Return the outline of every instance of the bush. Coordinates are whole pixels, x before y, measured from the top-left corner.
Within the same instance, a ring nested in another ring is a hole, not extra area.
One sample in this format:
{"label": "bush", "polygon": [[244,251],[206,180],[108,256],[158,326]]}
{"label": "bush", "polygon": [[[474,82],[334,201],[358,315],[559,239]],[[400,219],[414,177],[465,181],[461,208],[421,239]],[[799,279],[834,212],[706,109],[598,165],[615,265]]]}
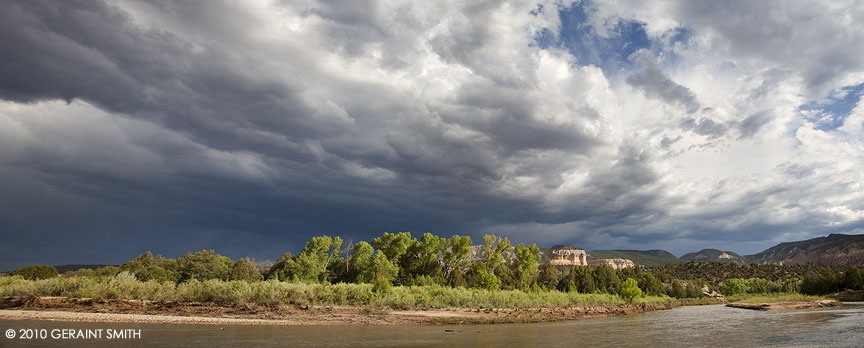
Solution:
{"label": "bush", "polygon": [[25,279],[31,280],[46,279],[56,277],[59,275],[55,267],[46,265],[32,265],[28,266],[25,266],[12,271],[10,275],[23,277]]}

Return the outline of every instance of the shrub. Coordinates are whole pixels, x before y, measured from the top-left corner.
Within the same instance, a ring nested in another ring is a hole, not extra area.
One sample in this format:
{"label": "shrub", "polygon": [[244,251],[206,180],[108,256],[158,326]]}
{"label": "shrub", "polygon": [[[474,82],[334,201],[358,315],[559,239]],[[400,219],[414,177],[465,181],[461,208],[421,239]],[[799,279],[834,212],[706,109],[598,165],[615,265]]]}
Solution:
{"label": "shrub", "polygon": [[9,274],[14,276],[16,275],[21,276],[25,279],[33,280],[53,278],[59,275],[55,267],[46,265],[31,265],[29,266],[25,266],[14,270]]}

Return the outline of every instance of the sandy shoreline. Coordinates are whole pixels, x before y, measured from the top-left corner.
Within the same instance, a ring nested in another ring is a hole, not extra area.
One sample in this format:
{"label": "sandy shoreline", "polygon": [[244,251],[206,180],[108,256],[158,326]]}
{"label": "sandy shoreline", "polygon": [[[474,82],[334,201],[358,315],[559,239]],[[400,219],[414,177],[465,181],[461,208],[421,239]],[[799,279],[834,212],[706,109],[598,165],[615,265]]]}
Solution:
{"label": "sandy shoreline", "polygon": [[124,300],[100,300],[53,297],[32,297],[28,298],[8,297],[0,299],[0,320],[36,320],[82,322],[235,325],[355,325],[454,324],[524,323],[569,320],[631,314],[673,308],[673,304],[591,305],[566,308],[493,309],[470,309],[400,310],[329,306],[323,307],[268,306],[248,304],[183,303]]}
{"label": "sandy shoreline", "polygon": [[792,301],[768,303],[730,303],[726,305],[729,307],[756,310],[768,310],[773,311],[796,310],[814,308],[821,308],[825,307],[842,306],[841,302],[833,300],[819,300],[815,301]]}

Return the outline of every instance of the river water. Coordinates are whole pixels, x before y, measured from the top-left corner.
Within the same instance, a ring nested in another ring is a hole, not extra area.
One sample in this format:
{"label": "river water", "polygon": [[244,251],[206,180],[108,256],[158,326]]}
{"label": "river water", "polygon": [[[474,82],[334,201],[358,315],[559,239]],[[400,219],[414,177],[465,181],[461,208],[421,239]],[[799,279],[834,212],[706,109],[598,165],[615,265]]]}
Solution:
{"label": "river water", "polygon": [[[527,324],[429,326],[326,326],[316,327],[123,324],[79,323],[32,321],[0,321],[0,331],[28,329],[45,329],[49,334],[46,339],[0,338],[0,347],[230,347],[448,347],[483,347],[496,348],[517,347],[572,348],[597,347],[864,347],[864,303],[847,303],[844,307],[780,312],[767,312],[730,308],[720,305],[680,307],[675,309],[627,316],[551,323]],[[141,339],[120,340],[96,339],[61,340],[51,339],[50,332],[55,329],[140,329]]]}

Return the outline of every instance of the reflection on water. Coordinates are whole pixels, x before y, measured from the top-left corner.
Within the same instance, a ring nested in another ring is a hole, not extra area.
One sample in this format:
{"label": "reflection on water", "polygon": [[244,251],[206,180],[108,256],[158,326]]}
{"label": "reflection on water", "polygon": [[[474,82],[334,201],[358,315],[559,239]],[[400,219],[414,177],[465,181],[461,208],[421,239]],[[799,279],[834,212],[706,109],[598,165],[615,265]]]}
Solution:
{"label": "reflection on water", "polygon": [[850,304],[840,308],[820,309],[784,312],[767,312],[728,308],[721,305],[685,307],[631,316],[551,323],[447,326],[398,326],[394,327],[366,326],[297,327],[275,326],[220,326],[77,323],[24,321],[0,321],[1,330],[26,328],[39,329],[71,328],[80,329],[123,329],[127,328],[142,329],[142,339],[129,341],[83,340],[74,341],[1,339],[0,347],[19,347],[64,346],[99,347],[257,347],[474,347],[504,348],[509,347],[643,347],[647,346],[674,347],[864,347],[864,303]]}

